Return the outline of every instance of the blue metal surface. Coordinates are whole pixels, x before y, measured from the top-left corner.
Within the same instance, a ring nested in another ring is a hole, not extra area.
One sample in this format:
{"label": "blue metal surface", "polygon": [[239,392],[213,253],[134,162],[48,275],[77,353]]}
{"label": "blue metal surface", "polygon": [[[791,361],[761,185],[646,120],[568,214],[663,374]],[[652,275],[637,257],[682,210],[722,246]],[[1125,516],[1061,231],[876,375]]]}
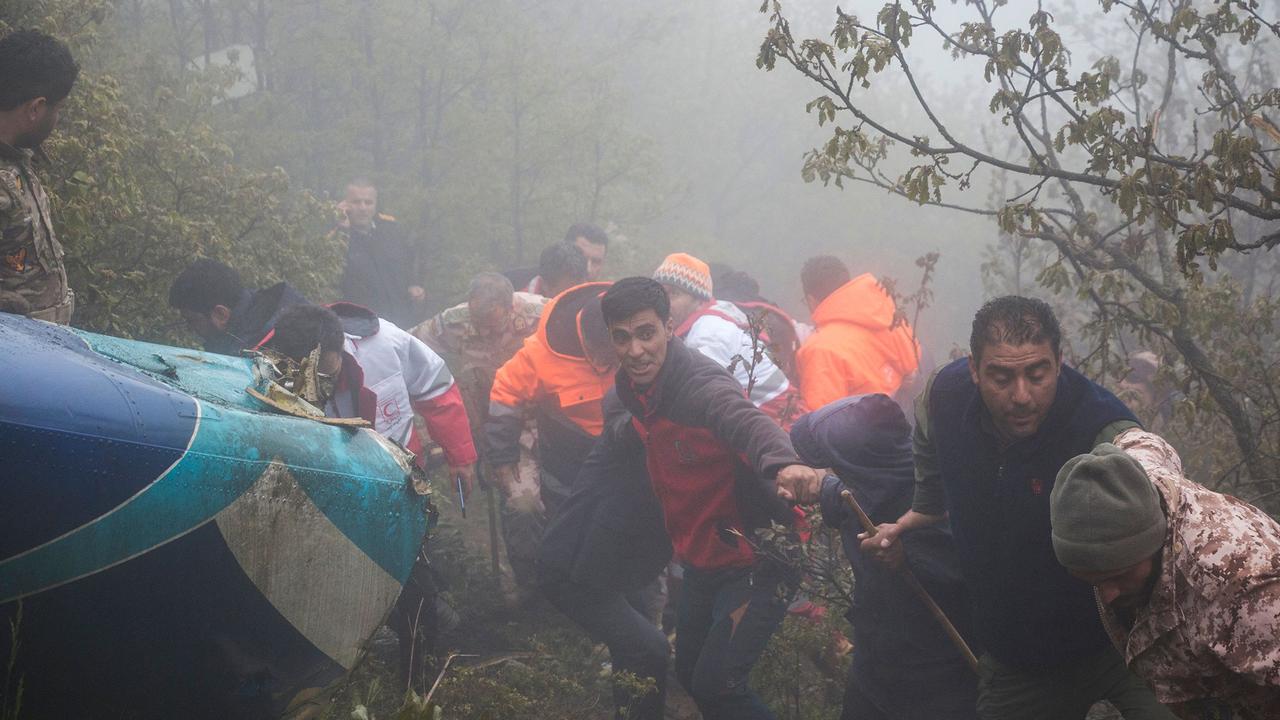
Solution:
{"label": "blue metal surface", "polygon": [[[408,491],[405,461],[370,431],[345,429],[272,413],[243,392],[253,382],[251,361],[85,333],[0,313],[0,357],[9,380],[0,391],[0,613],[13,618],[19,598],[26,609],[27,627],[19,669],[30,670],[36,694],[58,708],[64,664],[134,662],[178,672],[168,684],[151,679],[100,684],[101,692],[134,704],[163,687],[191,689],[178,671],[216,668],[226,676],[209,684],[192,708],[230,708],[211,699],[214,693],[271,695],[249,703],[267,707],[296,682],[314,682],[349,666],[363,639],[315,614],[313,606],[335,608],[334,623],[355,623],[371,632],[408,575],[427,528],[422,499]],[[306,568],[290,567],[308,543],[322,543],[327,555],[306,558]]]}
{"label": "blue metal surface", "polygon": [[[6,382],[0,390],[0,455],[3,459],[0,511],[0,558],[19,553],[78,527],[125,501],[180,458],[194,432],[196,401],[136,373],[120,373],[113,362],[91,352],[81,338],[56,326],[0,314],[0,365],[6,370]],[[5,580],[0,576],[0,597],[7,596]]]}

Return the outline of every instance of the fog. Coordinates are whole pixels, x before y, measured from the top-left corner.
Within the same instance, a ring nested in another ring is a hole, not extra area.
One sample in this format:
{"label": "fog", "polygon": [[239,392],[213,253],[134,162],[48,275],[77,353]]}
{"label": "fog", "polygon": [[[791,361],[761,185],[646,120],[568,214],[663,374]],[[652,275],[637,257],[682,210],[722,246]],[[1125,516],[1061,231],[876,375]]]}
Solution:
{"label": "fog", "polygon": [[[666,253],[684,251],[746,271],[758,278],[764,295],[804,319],[798,273],[806,257],[828,252],[845,260],[852,270],[895,279],[904,294],[919,286],[918,256],[940,251],[934,304],[919,317],[919,337],[937,357],[966,342],[971,314],[983,298],[982,253],[1000,236],[990,218],[920,205],[853,181],[841,189],[801,179],[806,153],[832,137],[805,108],[823,89],[782,62],[770,73],[756,67],[756,57],[771,22],[754,0],[591,2],[585,0],[281,1],[166,2],[135,0],[119,3],[86,66],[107,69],[164,129],[205,122],[241,168],[263,172],[282,167],[292,191],[311,193],[331,208],[349,178],[368,175],[380,186],[380,207],[405,222],[425,250],[424,284],[434,309],[457,301],[474,271],[528,265],[573,222],[588,221],[608,228],[614,237],[608,275],[649,273]],[[995,85],[983,79],[983,58],[953,58],[938,35],[921,27],[908,50],[916,79],[941,121],[969,145],[1025,161],[1025,151],[988,107]],[[1118,11],[1104,17],[1097,5],[1064,1],[1045,4],[1071,53],[1072,78],[1106,54],[1130,54],[1133,39]],[[892,66],[852,95],[896,131],[937,137],[900,72]],[[1029,187],[989,175],[985,166],[973,174],[970,188],[944,187],[942,201],[990,210]],[[837,13],[828,1],[796,0],[782,4],[796,38],[828,38]],[[334,249],[317,245],[311,265],[285,273],[321,297]],[[1017,2],[999,9],[997,31],[1025,27],[1034,8]],[[974,16],[969,4],[941,3],[934,16],[951,31]],[[234,241],[263,247],[262,226],[237,209],[247,227],[226,230]],[[920,160],[898,144],[881,165],[892,178]],[[324,223],[280,227],[290,238],[323,236]],[[844,8],[872,24],[882,3],[860,2]],[[1179,117],[1193,117],[1195,88],[1186,86]],[[840,112],[834,124],[852,128],[853,117]],[[197,252],[208,252],[208,240],[192,236]],[[158,177],[160,192],[170,192],[168,179]],[[239,52],[239,73],[226,65]]]}

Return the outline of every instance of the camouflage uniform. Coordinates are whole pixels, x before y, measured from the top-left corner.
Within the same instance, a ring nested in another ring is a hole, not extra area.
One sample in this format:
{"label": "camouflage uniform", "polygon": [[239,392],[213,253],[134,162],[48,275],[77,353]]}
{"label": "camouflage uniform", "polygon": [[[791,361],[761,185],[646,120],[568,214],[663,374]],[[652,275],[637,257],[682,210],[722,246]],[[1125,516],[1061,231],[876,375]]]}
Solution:
{"label": "camouflage uniform", "polygon": [[74,307],[74,295],[68,285],[63,264],[63,250],[56,238],[52,225],[48,199],[33,169],[33,151],[0,143],[0,293],[21,298],[18,302],[29,307],[29,317],[65,324],[69,323]]}
{"label": "camouflage uniform", "polygon": [[[467,302],[448,308],[410,331],[445,358],[460,387],[472,426],[473,436],[479,438],[488,411],[490,390],[497,370],[518,351],[526,338],[535,332],[546,298],[523,292],[515,292],[509,329],[500,336],[481,336],[471,322]],[[508,558],[517,582],[522,585],[532,582],[539,541],[545,521],[538,502],[539,474],[534,448],[535,439],[531,427],[522,435],[517,485],[512,490],[511,497],[503,503],[503,532]]]}
{"label": "camouflage uniform", "polygon": [[1231,496],[1215,493],[1185,478],[1177,453],[1159,436],[1136,429],[1121,433],[1114,442],[1140,463],[1160,493],[1168,518],[1168,531],[1150,601],[1136,612],[1129,626],[1112,610],[1100,605],[1104,625],[1132,669],[1152,686],[1158,699],[1186,719],[1260,720],[1280,718],[1280,526],[1263,512]]}

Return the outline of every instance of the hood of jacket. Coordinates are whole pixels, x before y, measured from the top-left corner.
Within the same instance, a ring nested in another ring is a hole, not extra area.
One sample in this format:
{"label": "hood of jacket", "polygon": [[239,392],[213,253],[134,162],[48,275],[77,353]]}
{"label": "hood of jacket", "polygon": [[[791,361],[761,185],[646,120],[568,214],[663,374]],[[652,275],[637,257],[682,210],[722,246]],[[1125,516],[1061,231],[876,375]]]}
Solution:
{"label": "hood of jacket", "polygon": [[896,307],[893,299],[888,295],[875,277],[868,272],[854,278],[833,292],[812,311],[812,319],[819,335],[824,329],[843,326],[861,329],[872,337],[884,356],[892,361],[903,376],[916,369],[916,349],[909,326],[905,324],[892,328]]}
{"label": "hood of jacket", "polygon": [[615,364],[613,351],[600,307],[600,298],[612,284],[608,282],[593,282],[572,287],[549,301],[544,307],[535,336],[555,355],[569,359],[586,359],[601,370]]}
{"label": "hood of jacket", "polygon": [[880,509],[895,505],[912,494],[915,480],[911,441],[911,427],[899,405],[888,396],[879,393],[849,397],[832,403],[799,418],[791,429],[791,441],[802,462],[812,466],[830,468],[871,516],[880,516]]}
{"label": "hood of jacket", "polygon": [[373,311],[358,304],[347,302],[339,302],[327,306],[338,316],[342,323],[344,333],[351,336],[362,338],[366,338],[376,334],[379,330],[379,318]]}

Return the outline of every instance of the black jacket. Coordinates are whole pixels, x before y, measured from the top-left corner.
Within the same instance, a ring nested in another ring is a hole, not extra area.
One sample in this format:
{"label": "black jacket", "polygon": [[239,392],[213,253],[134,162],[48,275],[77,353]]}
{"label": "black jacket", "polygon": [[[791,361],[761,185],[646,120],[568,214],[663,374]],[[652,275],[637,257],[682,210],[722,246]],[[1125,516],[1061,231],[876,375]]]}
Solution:
{"label": "black jacket", "polygon": [[1003,663],[1022,669],[1044,669],[1094,656],[1110,644],[1099,619],[1094,592],[1089,585],[1071,576],[1057,560],[1052,547],[1049,505],[1055,479],[1063,464],[1074,456],[1091,451],[1102,428],[1121,420],[1137,422],[1126,406],[1110,392],[1069,367],[1063,365],[1051,409],[1035,433],[1002,449],[988,428],[992,420],[970,375],[967,359],[961,358],[944,367],[933,380],[927,400],[928,420],[945,489],[946,505],[960,561],[971,595],[975,632],[984,649]]}
{"label": "black jacket", "polygon": [[[864,528],[840,495],[848,489],[874,523],[894,522],[910,507],[914,489],[914,472],[910,438],[911,428],[898,405],[888,396],[878,394],[841,399],[798,419],[791,431],[793,443],[802,460],[812,465],[828,467],[839,477],[828,475],[821,490],[820,505],[824,522],[840,531],[844,550],[854,572],[853,604],[847,616],[854,628],[854,667],[877,665],[897,668],[952,663],[963,677],[969,674],[965,660],[927,608],[897,575],[861,553],[857,536]],[[949,527],[941,525],[905,533],[902,539],[912,571],[964,635],[970,635],[969,607],[959,561]]]}
{"label": "black jacket", "polygon": [[415,248],[401,226],[388,216],[379,214],[370,232],[344,231],[349,236],[345,267],[341,282],[342,299],[365,307],[407,331],[426,318],[424,308],[417,307],[410,298],[408,287],[423,284],[417,276]]}
{"label": "black jacket", "polygon": [[288,307],[310,304],[307,298],[284,281],[270,287],[255,291],[244,291],[239,302],[233,309],[225,333],[217,339],[204,341],[205,351],[228,355],[239,355],[241,351],[257,347],[273,329],[278,318]]}
{"label": "black jacket", "polygon": [[606,417],[604,430],[583,464],[573,484],[571,495],[548,525],[543,538],[538,562],[539,583],[545,587],[569,582],[588,587],[627,592],[644,586],[660,573],[672,557],[672,548],[664,527],[661,509],[651,487],[645,464],[645,449],[631,426],[631,418],[612,391],[604,400]]}

